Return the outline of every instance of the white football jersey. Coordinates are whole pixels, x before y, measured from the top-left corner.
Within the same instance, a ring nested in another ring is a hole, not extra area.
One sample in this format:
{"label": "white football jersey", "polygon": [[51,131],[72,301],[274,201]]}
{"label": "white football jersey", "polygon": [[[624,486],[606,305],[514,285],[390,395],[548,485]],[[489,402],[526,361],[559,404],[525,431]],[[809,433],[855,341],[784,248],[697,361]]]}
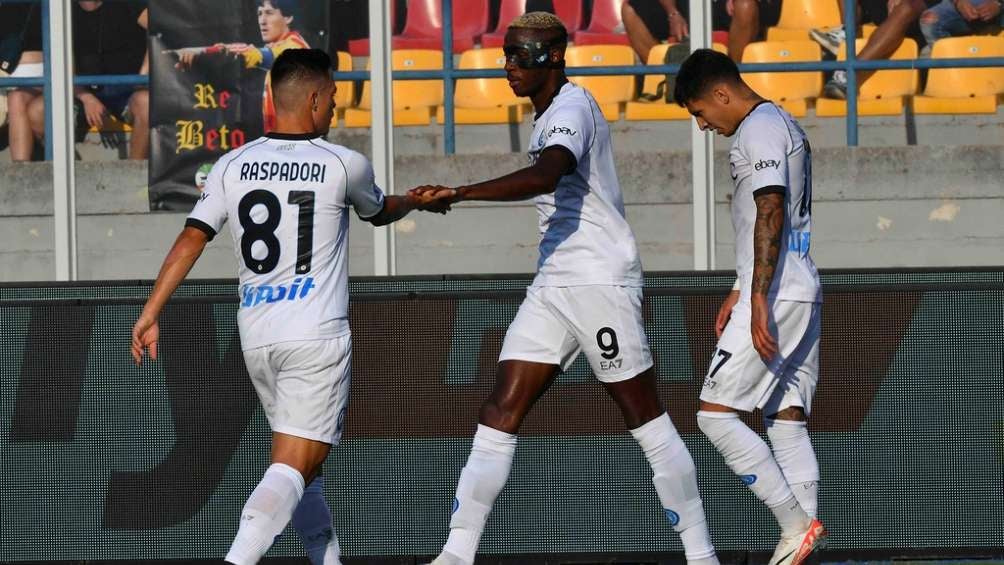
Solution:
{"label": "white football jersey", "polygon": [[280,342],[332,338],[349,333],[347,315],[348,206],[352,205],[361,218],[369,218],[381,212],[384,204],[384,193],[375,185],[372,167],[365,156],[312,135],[288,135],[273,132],[224,155],[212,168],[203,193],[186,221],[186,226],[200,228],[213,238],[229,218],[238,263],[240,303],[238,321],[243,350]]}
{"label": "white football jersey", "polygon": [[534,286],[571,286],[600,284],[605,285],[642,286],[642,268],[632,231],[626,220],[623,199],[616,172],[608,125],[592,96],[585,90],[571,83],[561,86],[559,93],[541,115],[536,116],[528,152],[531,165],[545,148],[559,145],[568,149],[577,162],[574,170],[561,177],[555,192],[534,198],[539,217],[540,255]]}
{"label": "white football jersey", "polygon": [[731,204],[731,211],[736,240],[736,268],[741,290],[740,300],[746,301],[750,299],[754,260],[753,236],[756,217],[755,195],[760,191],[782,186],[784,190],[786,216],[784,220],[781,250],[769,295],[772,299],[808,302],[822,302],[822,296],[817,270],[810,256],[812,187],[811,148],[805,133],[789,114],[771,102],[765,101],[754,107],[737,129],[730,153],[730,168],[735,190]]}

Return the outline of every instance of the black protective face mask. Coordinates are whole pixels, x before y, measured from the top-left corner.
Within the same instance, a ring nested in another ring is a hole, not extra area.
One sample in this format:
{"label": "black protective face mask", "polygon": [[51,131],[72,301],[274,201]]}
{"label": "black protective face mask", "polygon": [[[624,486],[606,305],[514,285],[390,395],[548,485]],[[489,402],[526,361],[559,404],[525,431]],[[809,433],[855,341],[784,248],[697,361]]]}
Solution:
{"label": "black protective face mask", "polygon": [[565,64],[563,60],[556,63],[550,61],[550,50],[559,43],[542,42],[538,41],[519,44],[510,44],[503,47],[504,52],[507,64],[512,63],[522,69],[541,69],[564,68]]}

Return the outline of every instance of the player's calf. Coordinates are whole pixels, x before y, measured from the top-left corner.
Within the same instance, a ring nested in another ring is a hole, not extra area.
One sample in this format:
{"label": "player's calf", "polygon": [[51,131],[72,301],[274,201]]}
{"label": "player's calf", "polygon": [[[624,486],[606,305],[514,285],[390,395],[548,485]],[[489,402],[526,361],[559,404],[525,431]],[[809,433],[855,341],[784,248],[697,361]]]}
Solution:
{"label": "player's calf", "polygon": [[304,492],[304,483],[302,475],[295,469],[280,463],[274,463],[266,471],[264,476],[247,501],[242,511],[239,529],[225,560],[234,565],[255,565],[267,551],[275,539],[287,525]]}

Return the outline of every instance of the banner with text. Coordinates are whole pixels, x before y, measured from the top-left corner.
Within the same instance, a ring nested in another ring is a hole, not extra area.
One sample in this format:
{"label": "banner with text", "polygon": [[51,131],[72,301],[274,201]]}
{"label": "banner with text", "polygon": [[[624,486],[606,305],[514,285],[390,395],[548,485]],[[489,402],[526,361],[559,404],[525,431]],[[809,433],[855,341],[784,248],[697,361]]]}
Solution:
{"label": "banner with text", "polygon": [[286,49],[307,47],[328,48],[328,3],[324,0],[150,0],[151,70],[151,153],[149,189],[151,209],[189,211],[198,198],[209,170],[221,155],[262,135],[273,113],[266,96],[268,71],[273,61]]}

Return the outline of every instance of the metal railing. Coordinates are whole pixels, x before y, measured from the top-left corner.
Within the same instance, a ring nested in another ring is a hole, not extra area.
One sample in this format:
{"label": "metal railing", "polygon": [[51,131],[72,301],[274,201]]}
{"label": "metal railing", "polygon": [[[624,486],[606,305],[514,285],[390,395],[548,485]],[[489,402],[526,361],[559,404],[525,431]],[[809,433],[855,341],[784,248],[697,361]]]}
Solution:
{"label": "metal railing", "polygon": [[[848,79],[846,125],[847,146],[858,146],[857,72],[875,70],[912,70],[942,68],[976,68],[1004,66],[1004,57],[858,61],[854,48],[854,42],[846,42],[846,60],[840,61],[742,64],[738,66],[743,73],[767,72],[846,71]],[[444,81],[444,148],[447,155],[455,152],[454,90],[456,79],[501,78],[506,76],[503,69],[454,69],[453,49],[452,0],[442,0],[443,20],[443,70],[393,71],[393,80],[423,80],[436,79]],[[42,4],[43,49],[45,64],[45,76],[34,78],[0,78],[0,88],[23,87],[43,87],[47,107],[50,102],[49,61],[50,44],[47,26],[49,0],[4,0],[8,3]],[[596,76],[668,74],[679,72],[679,65],[629,65],[568,68],[565,73],[570,76]],[[75,86],[100,85],[125,85],[148,86],[150,77],[144,75],[81,75],[74,78]],[[855,0],[844,0],[844,29],[855,29]],[[369,80],[369,71],[335,72],[337,80]],[[52,144],[48,134],[46,140],[46,158],[51,159]],[[51,135],[51,124],[47,123],[46,133]]]}

